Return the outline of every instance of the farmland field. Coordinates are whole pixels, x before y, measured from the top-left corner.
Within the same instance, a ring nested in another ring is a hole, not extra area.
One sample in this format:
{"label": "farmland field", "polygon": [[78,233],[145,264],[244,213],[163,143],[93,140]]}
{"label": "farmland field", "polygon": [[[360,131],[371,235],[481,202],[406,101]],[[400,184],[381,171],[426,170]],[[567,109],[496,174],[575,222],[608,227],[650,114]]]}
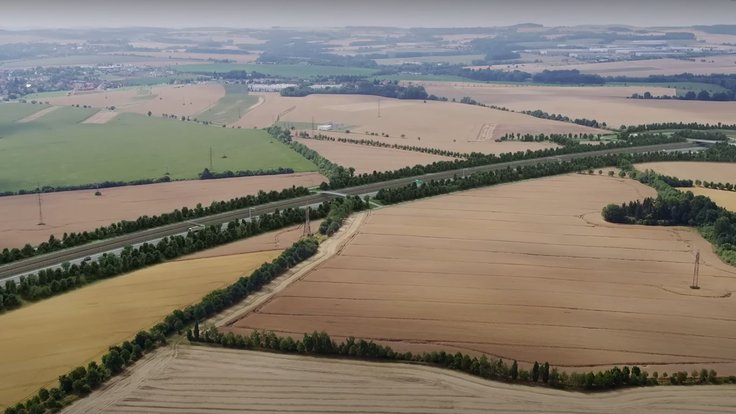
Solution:
{"label": "farmland field", "polygon": [[698,162],[651,162],[647,163],[636,164],[636,168],[641,171],[652,170],[660,174],[676,177],[682,179],[686,179],[736,184],[736,164],[732,163]]}
{"label": "farmland field", "polygon": [[[601,220],[601,207],[654,195],[654,190],[633,180],[576,174],[539,179],[469,191],[380,209],[371,213],[344,249],[315,270],[272,297],[269,302],[236,320],[224,330],[245,333],[257,328],[299,336],[308,331],[324,330],[337,339],[351,336],[379,341],[399,350],[465,352],[518,360],[523,366],[541,360],[567,371],[637,364],[649,371],[668,372],[706,367],[727,375],[736,373],[736,339],[733,335],[736,304],[730,294],[736,289],[736,268],[724,264],[712,251],[712,246],[693,231],[685,228],[612,225]],[[701,250],[701,290],[689,290],[695,250]]]}
{"label": "farmland field", "polygon": [[539,109],[551,113],[566,115],[571,118],[586,118],[605,122],[612,127],[663,122],[733,123],[733,115],[736,111],[736,102],[626,99],[634,93],[643,94],[646,90],[655,95],[673,95],[677,93],[677,89],[647,85],[627,86],[543,86],[487,84],[464,82],[416,82],[424,85],[428,93],[458,99],[468,96],[482,103],[504,107],[518,111]]}
{"label": "farmland field", "polygon": [[78,289],[11,312],[0,317],[0,363],[4,374],[0,379],[0,407],[9,405],[28,397],[41,387],[54,385],[58,376],[98,358],[111,346],[131,338],[138,330],[148,329],[172,311],[198,301],[208,292],[231,284],[237,278],[279,255],[279,250],[222,257],[164,263]]}
{"label": "farmland field", "polygon": [[216,83],[203,83],[188,85],[172,85],[142,86],[72,94],[67,93],[48,96],[40,95],[39,98],[53,105],[86,105],[96,108],[104,108],[114,106],[116,112],[131,112],[141,114],[146,114],[150,111],[155,118],[165,114],[180,116],[194,116],[216,106],[220,100],[226,98],[226,91],[222,84]]}
{"label": "farmland field", "polygon": [[386,171],[409,167],[419,164],[424,165],[439,161],[450,161],[454,158],[404,150],[369,146],[356,144],[325,141],[310,139],[298,139],[297,141],[316,151],[321,155],[333,162],[346,167],[353,167],[358,174],[376,171]]}
{"label": "farmland field", "polygon": [[708,197],[719,206],[736,213],[736,192],[698,187],[693,187],[691,188],[682,188],[683,191],[689,191],[697,195],[702,195]]}
{"label": "farmland field", "polygon": [[223,73],[233,71],[239,71],[256,72],[272,76],[287,77],[306,77],[329,76],[343,75],[348,76],[368,76],[376,72],[375,70],[366,68],[313,65],[285,64],[247,64],[225,63],[217,63],[213,64],[202,64],[180,65],[175,68],[178,72],[199,73]]}
{"label": "farmland field", "polygon": [[732,55],[720,55],[699,59],[687,60],[666,58],[662,59],[654,59],[593,63],[562,64],[552,65],[541,63],[491,65],[490,69],[505,70],[518,70],[535,73],[545,70],[564,70],[577,69],[584,73],[591,73],[603,76],[614,76],[647,77],[651,75],[672,75],[684,73],[702,74],[721,73],[736,73],[736,57]]}
{"label": "farmland field", "polygon": [[136,364],[130,374],[112,381],[112,385],[94,393],[63,411],[67,414],[138,412],[154,413],[219,411],[291,413],[295,412],[314,413],[338,412],[353,413],[479,413],[502,412],[618,413],[635,408],[641,412],[661,414],[676,412],[725,412],[736,408],[736,388],[729,386],[662,387],[625,390],[620,392],[593,395],[486,381],[453,371],[408,364],[365,362],[202,347],[182,346],[158,350],[155,354]]}
{"label": "farmland field", "polygon": [[193,209],[198,203],[206,206],[215,201],[227,200],[263,191],[279,190],[293,186],[313,187],[327,180],[318,173],[298,173],[292,174],[207,180],[180,181],[139,186],[130,186],[101,189],[102,196],[94,196],[94,190],[85,190],[47,193],[42,196],[45,226],[38,226],[37,195],[25,195],[0,197],[0,232],[3,236],[0,240],[0,250],[6,248],[21,247],[27,243],[34,245],[47,240],[51,234],[60,237],[65,233],[85,231],[126,219],[133,220],[142,215],[156,215],[186,206]]}
{"label": "farmland field", "polygon": [[104,124],[81,123],[98,111],[71,107],[63,107],[29,123],[0,122],[0,162],[5,172],[0,178],[0,192],[35,188],[40,184],[44,186],[83,184],[107,181],[128,181],[145,178],[158,178],[169,172],[171,179],[195,179],[204,168],[210,168],[210,148],[212,148],[214,171],[251,170],[290,167],[297,171],[314,171],[317,167],[263,131],[210,127],[188,122],[124,113]]}
{"label": "farmland field", "polygon": [[211,122],[217,125],[231,124],[239,120],[243,113],[247,112],[247,110],[258,102],[258,97],[254,95],[249,95],[247,85],[233,84],[224,85],[226,95],[218,100],[215,105],[196,115],[198,120]]}
{"label": "farmland field", "polygon": [[521,114],[456,103],[431,101],[390,99],[358,95],[311,95],[303,98],[283,97],[275,93],[260,93],[263,103],[249,111],[237,124],[245,128],[268,126],[277,120],[287,124],[305,125],[311,122],[350,125],[350,134],[334,132],[323,132],[328,135],[358,139],[364,138],[403,145],[430,147],[462,152],[500,153],[554,147],[552,143],[516,142],[498,142],[494,140],[508,133],[576,133],[603,134],[609,132],[573,124],[540,119]]}

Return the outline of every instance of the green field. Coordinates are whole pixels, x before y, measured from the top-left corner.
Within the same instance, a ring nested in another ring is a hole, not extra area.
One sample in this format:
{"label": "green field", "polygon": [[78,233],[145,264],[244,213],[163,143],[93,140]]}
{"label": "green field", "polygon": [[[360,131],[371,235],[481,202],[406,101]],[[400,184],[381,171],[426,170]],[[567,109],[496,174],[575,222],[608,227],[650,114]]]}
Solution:
{"label": "green field", "polygon": [[62,107],[32,122],[20,123],[15,121],[44,108],[40,105],[20,104],[2,104],[0,108],[0,192],[34,188],[39,184],[46,186],[82,184],[106,181],[128,181],[146,178],[158,178],[169,172],[172,179],[193,179],[210,163],[210,146],[213,151],[214,171],[233,170],[251,170],[289,167],[297,171],[316,171],[316,166],[261,130],[223,128],[133,114],[121,114],[106,124],[80,124],[96,110],[70,107]]}
{"label": "green field", "polygon": [[232,124],[241,118],[247,111],[250,107],[258,102],[258,96],[248,95],[248,89],[247,85],[235,84],[224,84],[226,95],[222,98],[211,108],[197,115],[196,118],[202,121],[207,121],[217,125]]}
{"label": "green field", "polygon": [[232,71],[236,71],[259,72],[270,76],[290,78],[311,78],[319,76],[335,76],[339,75],[362,76],[369,76],[375,72],[375,70],[366,68],[308,65],[294,64],[296,65],[280,64],[224,64],[217,63],[213,64],[203,64],[179,65],[173,68],[178,72],[193,73],[224,73]]}

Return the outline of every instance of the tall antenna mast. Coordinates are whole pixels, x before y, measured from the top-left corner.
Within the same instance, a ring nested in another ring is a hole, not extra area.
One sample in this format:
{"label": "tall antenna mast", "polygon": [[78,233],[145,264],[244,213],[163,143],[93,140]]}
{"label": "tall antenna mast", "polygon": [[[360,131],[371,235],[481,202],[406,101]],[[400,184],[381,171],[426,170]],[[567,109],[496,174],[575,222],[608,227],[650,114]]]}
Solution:
{"label": "tall antenna mast", "polygon": [[44,220],[43,222],[42,206],[41,191],[41,187],[39,183],[37,196],[38,198],[39,218],[38,226],[39,225],[45,225]]}
{"label": "tall antenna mast", "polygon": [[303,230],[303,237],[310,237],[312,233],[311,234],[310,220],[310,216],[309,214],[311,209],[312,208],[308,207],[305,210],[305,222]]}
{"label": "tall antenna mast", "polygon": [[692,289],[699,289],[699,270],[700,258],[700,254],[699,250],[696,252],[694,268],[693,277],[691,288]]}

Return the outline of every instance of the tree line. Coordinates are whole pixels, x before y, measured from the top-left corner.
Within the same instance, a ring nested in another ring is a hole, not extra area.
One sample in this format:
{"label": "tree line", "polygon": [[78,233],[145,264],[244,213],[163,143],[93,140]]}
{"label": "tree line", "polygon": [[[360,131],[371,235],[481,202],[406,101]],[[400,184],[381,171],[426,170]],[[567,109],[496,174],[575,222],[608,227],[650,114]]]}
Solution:
{"label": "tree line", "polygon": [[316,89],[308,85],[287,87],[281,90],[281,96],[298,97],[302,97],[314,94],[347,94],[370,95],[397,99],[420,100],[447,100],[433,95],[428,94],[423,86],[419,85],[409,85],[407,86],[399,85],[398,81],[382,81],[375,79],[373,80],[362,80],[329,87]]}
{"label": "tree line", "polygon": [[578,118],[572,119],[567,116],[559,114],[551,114],[541,110],[527,110],[525,111],[521,111],[521,113],[532,116],[538,118],[573,123],[594,128],[607,128],[607,123],[603,122],[599,123],[598,121],[594,119]]}
{"label": "tree line", "polygon": [[678,225],[698,228],[702,236],[716,247],[716,253],[728,263],[736,266],[736,214],[720,207],[708,197],[700,195],[696,196],[691,192],[679,192],[669,183],[667,179],[652,172],[639,177],[639,181],[656,189],[658,194],[656,198],[648,197],[643,199],[620,204],[610,204],[603,208],[602,215],[605,220],[610,222],[626,224],[659,225]]}
{"label": "tree line", "polygon": [[214,172],[206,168],[198,175],[199,179],[205,180],[212,179],[259,176],[274,175],[291,174],[295,172],[292,168],[287,168],[279,167],[274,169],[244,170],[239,170],[234,172],[230,170],[226,170],[222,172]]}
{"label": "tree line", "polygon": [[688,129],[693,130],[729,129],[736,129],[736,124],[723,124],[719,122],[714,124],[693,122],[689,123],[677,122],[662,122],[660,123],[644,124],[632,126],[628,126],[622,125],[621,128],[622,133],[635,133],[655,131],[671,129],[680,130]]}
{"label": "tree line", "polygon": [[[584,391],[605,391],[622,388],[659,385],[668,383],[659,379],[659,375],[655,373],[650,377],[649,373],[636,366],[610,369],[596,372],[562,372],[546,363],[535,361],[530,370],[520,368],[516,359],[510,363],[501,359],[488,358],[485,354],[479,357],[457,352],[453,354],[442,351],[415,353],[394,351],[391,347],[378,344],[372,341],[350,337],[339,343],[335,342],[326,332],[304,333],[301,339],[295,339],[290,336],[278,336],[274,332],[253,330],[249,335],[235,334],[231,332],[224,334],[213,327],[202,333],[197,325],[186,333],[191,342],[208,344],[237,349],[250,349],[274,352],[321,356],[335,356],[343,358],[366,360],[383,360],[413,363],[460,371],[484,379],[529,385],[546,386],[562,389]],[[700,375],[696,371],[692,377],[688,378],[687,372],[677,372],[669,383],[674,385],[736,383],[736,377],[719,378],[715,371],[701,370]],[[662,378],[667,378],[666,372]]]}
{"label": "tree line", "polygon": [[306,139],[312,139],[322,141],[327,141],[345,143],[395,149],[445,156],[457,158],[467,158],[469,154],[460,152],[434,148],[396,144],[393,144],[380,141],[362,138],[358,139],[328,136],[318,133],[311,136],[305,131],[301,131],[299,134],[299,138]]}
{"label": "tree line", "polygon": [[[137,247],[127,247],[119,254],[104,254],[96,260],[86,260],[78,264],[64,263],[61,268],[40,270],[35,274],[21,277],[18,282],[10,280],[0,290],[0,311],[17,308],[25,301],[35,301],[54,296],[96,281],[116,276],[209,248],[228,243],[303,222],[305,215],[304,210],[290,208],[269,214],[265,214],[252,221],[235,220],[227,224],[226,228],[219,226],[209,226],[199,231],[190,231],[185,235],[167,236],[155,244],[145,243]],[[327,216],[330,209],[329,204],[321,204],[319,208],[310,210],[310,218],[316,220]]]}
{"label": "tree line", "polygon": [[46,253],[80,245],[94,241],[98,241],[164,225],[176,223],[211,215],[293,198],[310,194],[307,188],[294,186],[282,190],[266,192],[260,191],[255,195],[250,195],[231,199],[227,201],[216,201],[205,207],[198,203],[194,208],[184,207],[164,214],[149,216],[145,215],[139,217],[135,220],[123,220],[106,226],[102,226],[92,231],[64,233],[60,240],[52,234],[47,242],[43,242],[35,248],[28,243],[22,248],[5,248],[0,255],[0,264],[4,264]]}
{"label": "tree line", "polygon": [[681,137],[688,139],[709,140],[714,141],[729,141],[729,137],[724,133],[720,131],[698,130],[686,129],[675,131],[673,135]]}
{"label": "tree line", "polygon": [[602,150],[669,143],[681,142],[682,138],[657,135],[642,135],[623,140],[604,143],[595,146],[576,143],[571,143],[559,148],[549,148],[533,151],[529,150],[512,153],[506,153],[498,155],[494,154],[471,153],[466,159],[458,159],[450,161],[439,161],[425,165],[417,165],[413,167],[405,167],[392,171],[365,173],[356,176],[353,171],[343,170],[343,174],[329,176],[331,182],[320,185],[323,190],[350,187],[402,178],[452,170],[514,161],[588,152]]}
{"label": "tree line", "polygon": [[[377,200],[385,204],[391,204],[475,188],[503,183],[566,173],[587,171],[591,174],[594,169],[613,166],[619,166],[624,169],[631,168],[632,163],[638,163],[658,161],[709,161],[736,162],[736,148],[727,144],[718,144],[705,151],[697,153],[689,152],[653,152],[627,155],[613,154],[581,158],[574,160],[562,162],[554,162],[476,173],[464,177],[456,176],[451,179],[437,180],[421,183],[414,183],[403,187],[380,189],[376,195]],[[657,180],[662,183],[663,189],[668,188],[676,194],[681,193],[671,187],[668,183],[686,187],[692,186],[693,182],[666,176]],[[647,178],[640,178],[645,182],[652,182]]]}
{"label": "tree line", "polygon": [[110,188],[126,186],[146,185],[173,181],[167,174],[161,177],[154,179],[141,179],[130,181],[105,181],[97,183],[73,185],[69,185],[49,186],[45,185],[31,190],[8,191],[0,192],[0,196],[7,196],[31,194],[69,191],[86,190]]}

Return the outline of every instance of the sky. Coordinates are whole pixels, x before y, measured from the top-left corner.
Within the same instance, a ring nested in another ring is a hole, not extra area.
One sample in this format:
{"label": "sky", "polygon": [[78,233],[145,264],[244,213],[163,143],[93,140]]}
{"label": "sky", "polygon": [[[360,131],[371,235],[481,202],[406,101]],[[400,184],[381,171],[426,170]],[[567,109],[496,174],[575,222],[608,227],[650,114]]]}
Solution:
{"label": "sky", "polygon": [[258,28],[275,26],[296,27],[335,27],[363,25],[409,27],[442,27],[503,26],[529,22],[553,26],[565,26],[589,24],[625,24],[637,26],[682,26],[698,24],[736,24],[736,0],[431,0],[0,0],[0,29],[40,28],[150,26],[161,27],[229,27]]}

